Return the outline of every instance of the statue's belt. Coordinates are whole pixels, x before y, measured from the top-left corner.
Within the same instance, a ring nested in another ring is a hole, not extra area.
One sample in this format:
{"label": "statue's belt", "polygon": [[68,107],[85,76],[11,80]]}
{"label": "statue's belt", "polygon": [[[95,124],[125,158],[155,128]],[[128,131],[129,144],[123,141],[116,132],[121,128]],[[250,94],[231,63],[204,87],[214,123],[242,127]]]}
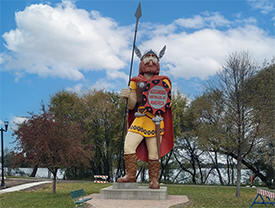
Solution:
{"label": "statue's belt", "polygon": [[143,107],[139,107],[137,112],[135,112],[135,117],[141,117],[145,116],[151,119],[153,119],[151,120],[155,123],[156,133],[157,144],[158,154],[158,159],[162,158],[161,157],[160,152],[160,123],[163,119],[162,117],[157,115],[158,116],[155,116],[152,114],[148,112],[145,111],[147,110]]}
{"label": "statue's belt", "polygon": [[145,108],[140,106],[140,108],[139,106],[137,112],[135,112],[135,117],[141,117],[145,116],[153,120],[155,117],[154,115],[148,112],[147,111]]}

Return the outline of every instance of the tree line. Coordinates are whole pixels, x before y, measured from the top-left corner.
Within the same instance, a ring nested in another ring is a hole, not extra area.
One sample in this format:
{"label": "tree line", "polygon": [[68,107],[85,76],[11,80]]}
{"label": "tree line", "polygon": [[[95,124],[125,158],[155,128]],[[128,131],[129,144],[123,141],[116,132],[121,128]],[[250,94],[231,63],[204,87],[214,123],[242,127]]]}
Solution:
{"label": "tree line", "polygon": [[[274,175],[275,159],[274,123],[275,111],[275,89],[274,85],[275,69],[274,61],[260,67],[256,66],[247,52],[237,52],[229,55],[226,59],[223,67],[209,83],[203,94],[190,101],[179,92],[174,94],[172,104],[175,141],[175,146],[173,150],[161,159],[160,181],[167,183],[180,183],[186,179],[182,173],[189,173],[190,183],[199,184],[205,184],[210,174],[214,171],[218,176],[221,185],[236,185],[236,197],[240,196],[241,172],[243,166],[247,168],[267,186],[271,188],[275,187]],[[56,174],[58,169],[64,169],[66,179],[90,179],[95,175],[108,175],[110,180],[114,177],[115,170],[120,153],[120,144],[125,104],[119,97],[118,93],[97,90],[81,95],[72,92],[62,91],[52,96],[48,105],[41,105],[41,113],[36,114],[31,113],[29,119],[18,125],[18,129],[13,132],[16,139],[16,149],[12,152],[14,165],[19,166],[24,163],[34,168],[41,167],[46,167],[53,173],[54,179],[53,193],[56,188]],[[145,169],[146,163],[139,162],[139,170],[137,176],[145,182]],[[221,166],[228,171],[225,179],[221,172]],[[226,162],[220,161],[222,156]]]}

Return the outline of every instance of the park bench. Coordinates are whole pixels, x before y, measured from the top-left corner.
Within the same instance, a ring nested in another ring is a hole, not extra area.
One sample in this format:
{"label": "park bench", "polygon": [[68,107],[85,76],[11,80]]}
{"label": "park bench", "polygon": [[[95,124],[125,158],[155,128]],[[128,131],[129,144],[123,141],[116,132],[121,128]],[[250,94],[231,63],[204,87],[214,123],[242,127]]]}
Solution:
{"label": "park bench", "polygon": [[[273,205],[271,206],[275,205],[275,193],[265,190],[261,189],[258,189],[257,192],[257,194],[254,200],[249,208],[252,208],[254,204],[264,204],[266,206],[269,204]],[[258,197],[260,197],[262,201],[258,202],[256,201]],[[267,200],[265,202],[264,198],[264,196]]]}
{"label": "park bench", "polygon": [[84,190],[82,189],[78,190],[77,190],[70,192],[70,194],[74,203],[75,207],[76,208],[82,207],[86,207],[86,203],[87,201],[92,199],[91,197],[87,198],[84,198]]}

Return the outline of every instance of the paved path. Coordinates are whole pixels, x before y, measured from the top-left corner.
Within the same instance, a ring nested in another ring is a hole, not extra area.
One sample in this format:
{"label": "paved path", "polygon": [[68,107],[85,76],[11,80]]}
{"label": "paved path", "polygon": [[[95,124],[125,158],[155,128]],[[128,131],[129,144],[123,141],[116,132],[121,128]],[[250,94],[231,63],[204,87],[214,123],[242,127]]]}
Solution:
{"label": "paved path", "polygon": [[52,183],[52,181],[39,181],[41,182],[36,182],[28,183],[12,187],[4,189],[2,189],[0,190],[0,194],[11,192],[18,191],[30,188],[36,186],[48,183]]}
{"label": "paved path", "polygon": [[100,199],[100,195],[98,194],[91,194],[93,195],[88,195],[94,199],[88,201],[87,203],[91,205],[92,208],[130,208],[128,207],[135,208],[168,208],[175,205],[180,205],[187,204],[189,201],[188,197],[183,195],[168,195],[168,199],[166,200],[122,200],[104,199]]}

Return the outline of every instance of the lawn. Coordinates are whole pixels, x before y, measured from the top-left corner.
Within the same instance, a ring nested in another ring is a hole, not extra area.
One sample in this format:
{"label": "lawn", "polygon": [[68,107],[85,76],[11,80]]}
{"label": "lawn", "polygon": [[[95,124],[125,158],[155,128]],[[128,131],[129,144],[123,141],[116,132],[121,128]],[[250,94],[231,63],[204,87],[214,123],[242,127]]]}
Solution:
{"label": "lawn", "polygon": [[[73,190],[83,188],[86,194],[98,193],[100,189],[109,186],[108,184],[95,184],[92,182],[65,182],[57,184],[57,193],[52,195],[52,188],[51,184],[43,186],[43,188],[26,191],[14,192],[0,195],[0,208],[66,208],[73,207],[73,203],[69,194]],[[225,186],[211,186],[189,185],[168,185],[168,194],[175,195],[187,195],[192,202],[184,208],[248,208],[256,194],[256,189],[242,187],[241,192],[241,196],[238,200],[235,196],[235,187]],[[255,205],[255,207],[265,207],[262,205]]]}
{"label": "lawn", "polygon": [[[256,189],[248,188],[245,187],[241,188],[241,198],[235,198],[235,187],[231,186],[209,186],[203,185],[205,186],[199,185],[168,185],[168,193],[175,195],[187,195],[190,200],[191,200],[191,204],[186,207],[191,208],[248,208],[254,199],[256,195]],[[254,205],[253,208],[260,207],[266,207],[263,205]]]}

